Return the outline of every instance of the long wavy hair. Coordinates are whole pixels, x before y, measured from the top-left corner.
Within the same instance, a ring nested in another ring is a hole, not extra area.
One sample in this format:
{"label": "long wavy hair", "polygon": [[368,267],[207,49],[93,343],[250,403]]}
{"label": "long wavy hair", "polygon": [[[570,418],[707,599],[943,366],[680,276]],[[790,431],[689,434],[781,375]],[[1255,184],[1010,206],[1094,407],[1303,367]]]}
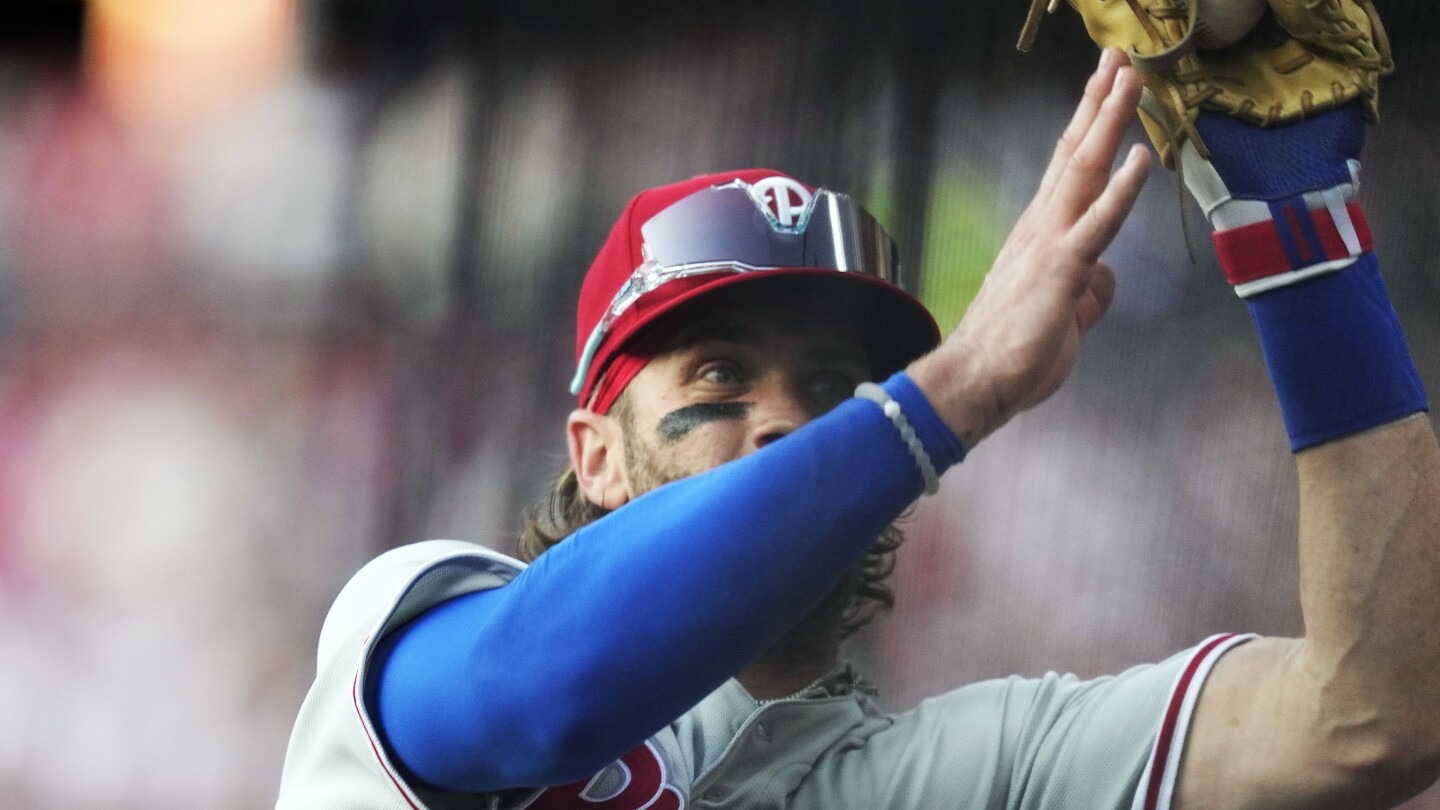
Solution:
{"label": "long wavy hair", "polygon": [[[531,562],[580,528],[602,518],[611,511],[594,504],[582,493],[574,467],[569,463],[552,484],[549,494],[525,511],[523,528],[517,544],[517,556],[526,563]],[[879,614],[894,606],[895,597],[885,582],[894,569],[896,551],[903,541],[904,535],[893,523],[872,544],[845,580],[851,591],[839,617],[838,637],[843,639],[853,634]]]}

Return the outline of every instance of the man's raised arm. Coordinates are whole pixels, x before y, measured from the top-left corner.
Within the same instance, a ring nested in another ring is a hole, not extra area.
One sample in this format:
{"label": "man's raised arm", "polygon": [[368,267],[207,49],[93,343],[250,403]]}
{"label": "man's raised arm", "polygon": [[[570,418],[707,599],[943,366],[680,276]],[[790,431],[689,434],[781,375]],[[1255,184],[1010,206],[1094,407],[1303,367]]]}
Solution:
{"label": "man's raised arm", "polygon": [[[1355,102],[1302,122],[1267,131],[1212,113],[1201,113],[1196,129],[1211,149],[1209,162],[1196,161],[1188,145],[1186,169],[1222,191],[1210,210],[1223,266],[1251,310],[1297,460],[1300,497],[1299,544],[1304,638],[1254,641],[1227,655],[1215,668],[1197,708],[1179,786],[1181,807],[1392,807],[1431,784],[1440,772],[1440,506],[1440,452],[1426,416],[1427,402],[1379,271],[1367,224],[1355,199],[1366,114]],[[1254,262],[1266,239],[1278,244],[1293,226],[1292,245],[1281,244],[1275,267]],[[1319,246],[1306,261],[1287,255],[1312,238]],[[1246,224],[1238,211],[1246,206],[1274,216]],[[1246,252],[1232,249],[1238,234],[1253,241]]]}
{"label": "man's raised arm", "polygon": [[[1252,640],[1223,656],[1210,674],[1192,719],[1175,799],[1184,808],[1393,807],[1440,775],[1440,452],[1425,413],[1429,405],[1380,274],[1371,233],[1357,200],[1365,123],[1375,120],[1378,80],[1393,69],[1386,34],[1369,0],[1210,0],[1199,2],[1073,0],[1091,38],[1103,47],[1121,47],[1145,78],[1139,114],[1165,165],[1176,170],[1211,222],[1222,270],[1252,314],[1296,458],[1300,495],[1299,548],[1304,638]],[[1035,0],[1020,41],[1023,50],[1033,42],[1044,3]]]}
{"label": "man's raised arm", "polygon": [[1217,664],[1198,705],[1179,786],[1181,808],[1392,807],[1434,782],[1440,757],[1440,546],[1440,453],[1428,420],[1418,415],[1306,450],[1295,456],[1300,482],[1301,593],[1307,634],[1303,639],[1264,639],[1237,648]]}

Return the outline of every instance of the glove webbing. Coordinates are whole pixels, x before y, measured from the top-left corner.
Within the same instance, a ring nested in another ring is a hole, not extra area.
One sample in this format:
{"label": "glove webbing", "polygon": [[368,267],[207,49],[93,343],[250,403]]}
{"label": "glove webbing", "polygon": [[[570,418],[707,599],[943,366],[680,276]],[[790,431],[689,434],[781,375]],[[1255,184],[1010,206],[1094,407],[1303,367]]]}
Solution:
{"label": "glove webbing", "polygon": [[1366,38],[1365,32],[1351,26],[1338,8],[1339,0],[1321,0],[1311,9],[1327,19],[1333,24],[1321,34],[1324,47],[1337,52],[1347,51],[1346,61],[1359,68],[1376,71],[1383,75],[1391,74],[1394,68],[1388,36],[1382,23],[1370,0],[1351,0],[1363,9],[1369,22],[1373,38],[1375,55],[1371,56],[1353,47],[1355,43]]}

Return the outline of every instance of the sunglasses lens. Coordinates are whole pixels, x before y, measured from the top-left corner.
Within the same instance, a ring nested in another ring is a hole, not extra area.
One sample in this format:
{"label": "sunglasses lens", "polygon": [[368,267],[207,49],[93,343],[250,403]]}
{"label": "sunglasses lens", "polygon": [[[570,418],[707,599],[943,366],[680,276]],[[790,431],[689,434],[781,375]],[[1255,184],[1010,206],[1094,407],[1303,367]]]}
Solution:
{"label": "sunglasses lens", "polygon": [[893,245],[877,222],[846,196],[823,190],[818,192],[795,226],[780,225],[748,188],[735,184],[701,190],[671,205],[640,227],[650,265],[666,269],[708,264],[726,263],[738,271],[801,267],[855,272],[891,280],[895,278]]}

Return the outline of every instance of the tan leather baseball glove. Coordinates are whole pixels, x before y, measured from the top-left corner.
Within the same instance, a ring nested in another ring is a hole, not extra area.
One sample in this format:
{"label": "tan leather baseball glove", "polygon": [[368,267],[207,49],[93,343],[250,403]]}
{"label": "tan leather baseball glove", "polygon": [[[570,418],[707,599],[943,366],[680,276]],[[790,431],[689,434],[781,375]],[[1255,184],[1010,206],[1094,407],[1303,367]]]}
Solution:
{"label": "tan leather baseball glove", "polygon": [[[1252,30],[1231,44],[1213,48],[1201,47],[1202,37],[1197,37],[1197,17],[1227,10],[1217,6],[1242,0],[1069,0],[1081,14],[1091,39],[1101,46],[1124,48],[1145,84],[1139,110],[1143,125],[1167,167],[1174,169],[1179,146],[1189,139],[1202,159],[1210,155],[1194,125],[1201,107],[1216,110],[1262,127],[1294,122],[1362,97],[1372,120],[1377,117],[1378,78],[1393,71],[1388,39],[1370,0],[1268,0],[1269,7]],[[1033,0],[1018,46],[1022,51],[1031,48],[1047,0]],[[1051,12],[1059,0],[1050,0]]]}

